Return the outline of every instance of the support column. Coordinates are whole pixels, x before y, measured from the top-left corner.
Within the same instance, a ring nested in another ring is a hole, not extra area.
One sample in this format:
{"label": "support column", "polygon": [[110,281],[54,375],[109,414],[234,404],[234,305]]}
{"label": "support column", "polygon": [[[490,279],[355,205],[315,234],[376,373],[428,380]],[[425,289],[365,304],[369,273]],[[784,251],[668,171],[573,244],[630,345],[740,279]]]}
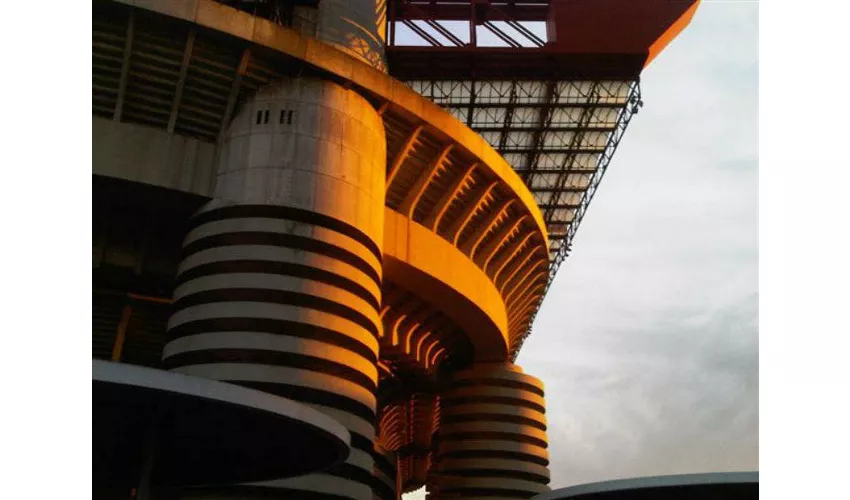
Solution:
{"label": "support column", "polygon": [[436,457],[429,486],[429,500],[461,497],[478,499],[511,498],[530,498],[549,489],[548,457],[543,385],[538,379],[523,373],[518,366],[508,363],[480,363],[450,376],[440,397],[440,423]]}
{"label": "support column", "polygon": [[395,500],[400,497],[398,491],[398,471],[396,465],[397,458],[396,453],[385,449],[376,443],[373,450],[374,462],[374,471],[373,500]]}
{"label": "support column", "polygon": [[230,126],[222,147],[214,198],[192,220],[178,274],[173,315],[167,325],[171,339],[162,353],[165,366],[172,370],[250,387],[305,403],[335,418],[350,431],[352,450],[347,462],[325,472],[291,479],[183,492],[183,498],[329,498],[372,499],[377,373],[378,334],[382,326],[380,319],[385,162],[385,137],[381,118],[364,98],[333,83],[314,79],[291,79],[263,88],[243,106]]}

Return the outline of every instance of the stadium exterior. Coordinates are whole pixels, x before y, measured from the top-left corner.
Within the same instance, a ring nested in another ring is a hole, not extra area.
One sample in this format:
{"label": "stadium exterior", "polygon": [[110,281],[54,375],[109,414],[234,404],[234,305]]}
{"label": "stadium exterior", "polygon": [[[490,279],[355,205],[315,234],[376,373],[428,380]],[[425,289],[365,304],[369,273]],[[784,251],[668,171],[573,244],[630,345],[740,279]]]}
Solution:
{"label": "stadium exterior", "polygon": [[[543,383],[513,362],[629,121],[640,105],[639,72],[691,21],[698,0],[296,0],[95,0],[93,7],[93,359],[93,375],[96,423],[105,444],[121,433],[141,436],[125,448],[104,445],[95,473],[95,498],[135,494],[141,498],[315,498],[390,499],[426,485],[430,498],[528,498],[550,491]],[[158,409],[149,419],[138,417],[140,397]],[[546,21],[546,39],[526,26]],[[404,46],[405,31],[425,44]],[[485,33],[504,47],[486,47]],[[458,35],[459,21],[470,29]]]}

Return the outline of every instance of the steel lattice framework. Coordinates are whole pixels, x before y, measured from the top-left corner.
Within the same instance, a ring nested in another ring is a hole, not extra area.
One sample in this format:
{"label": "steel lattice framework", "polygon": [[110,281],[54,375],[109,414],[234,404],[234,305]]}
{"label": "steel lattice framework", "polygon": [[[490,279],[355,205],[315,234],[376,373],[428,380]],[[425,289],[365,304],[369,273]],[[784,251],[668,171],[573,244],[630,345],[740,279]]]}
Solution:
{"label": "steel lattice framework", "polygon": [[631,119],[642,104],[639,81],[475,80],[414,80],[407,83],[415,90],[443,107],[487,140],[517,171],[532,191],[544,217],[550,237],[550,260],[548,288],[564,259],[568,256],[577,231]]}

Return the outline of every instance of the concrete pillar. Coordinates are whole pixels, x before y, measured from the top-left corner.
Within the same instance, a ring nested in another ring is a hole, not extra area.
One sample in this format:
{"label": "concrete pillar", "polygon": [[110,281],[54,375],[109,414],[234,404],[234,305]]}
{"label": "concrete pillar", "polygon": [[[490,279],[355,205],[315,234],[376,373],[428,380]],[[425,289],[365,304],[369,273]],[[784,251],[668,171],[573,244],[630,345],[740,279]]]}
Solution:
{"label": "concrete pillar", "polygon": [[399,498],[398,491],[398,473],[396,465],[396,453],[385,449],[376,443],[374,446],[374,478],[375,482],[373,486],[373,500],[395,500]]}
{"label": "concrete pillar", "polygon": [[428,489],[430,500],[462,497],[466,499],[527,498],[549,490],[548,458],[543,386],[539,380],[522,372],[518,366],[508,363],[480,363],[452,375],[441,392],[440,403],[440,426],[435,460]]}
{"label": "concrete pillar", "polygon": [[308,404],[336,419],[351,431],[353,451],[345,463],[324,473],[277,481],[184,492],[186,498],[323,498],[372,499],[378,342],[382,281],[381,249],[384,211],[385,139],[382,120],[364,98],[333,83],[314,79],[291,79],[261,90],[245,104],[233,121],[223,143],[214,199],[198,212],[184,241],[183,259],[178,272],[174,310],[168,326],[170,337],[162,358],[169,369],[255,388]]}

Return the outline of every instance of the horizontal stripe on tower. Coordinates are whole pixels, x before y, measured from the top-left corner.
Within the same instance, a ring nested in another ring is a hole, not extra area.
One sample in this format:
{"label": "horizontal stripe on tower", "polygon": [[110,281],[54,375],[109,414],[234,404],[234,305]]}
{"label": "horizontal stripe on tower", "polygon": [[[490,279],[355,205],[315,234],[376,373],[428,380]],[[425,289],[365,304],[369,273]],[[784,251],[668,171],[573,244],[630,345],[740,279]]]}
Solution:
{"label": "horizontal stripe on tower", "polygon": [[206,364],[180,366],[172,370],[183,374],[230,382],[237,381],[246,381],[288,385],[303,387],[316,391],[330,392],[358,402],[373,410],[377,406],[375,392],[345,379],[328,374],[283,366],[241,363],[210,363]]}
{"label": "horizontal stripe on tower", "polygon": [[186,489],[181,492],[180,499],[185,500],[217,500],[232,499],[236,498],[242,500],[279,500],[283,498],[289,498],[301,500],[351,500],[350,496],[337,495],[321,492],[314,492],[289,488],[251,485],[229,485],[225,486]]}
{"label": "horizontal stripe on tower", "polygon": [[488,386],[471,386],[452,389],[441,394],[442,400],[451,400],[469,397],[498,397],[509,398],[533,403],[545,408],[545,398],[529,391],[513,388]]}
{"label": "horizontal stripe on tower", "polygon": [[452,398],[447,397],[441,400],[443,405],[447,412],[451,406],[460,405],[466,405],[479,403],[486,404],[490,403],[501,404],[516,406],[520,406],[545,414],[545,408],[536,403],[512,397],[494,396],[488,396],[481,395],[477,396],[471,396]]}
{"label": "horizontal stripe on tower", "polygon": [[451,458],[499,458],[530,462],[545,466],[548,466],[549,462],[548,458],[539,457],[523,453],[503,450],[473,449],[471,450],[457,450],[442,452],[438,454],[442,457]]}
{"label": "horizontal stripe on tower", "polygon": [[177,339],[202,334],[217,332],[255,332],[273,335],[281,335],[318,341],[333,345],[351,351],[372,362],[377,362],[376,345],[374,349],[355,339],[342,333],[310,324],[291,321],[255,318],[214,318],[186,322],[168,330],[170,338]]}
{"label": "horizontal stripe on tower", "polygon": [[317,296],[296,292],[248,288],[233,288],[227,289],[211,290],[192,294],[179,298],[173,305],[174,310],[178,311],[197,305],[226,302],[243,302],[266,303],[297,306],[316,310],[336,315],[354,322],[373,334],[377,337],[381,328],[360,312],[332,300]]}
{"label": "horizontal stripe on tower", "polygon": [[373,452],[373,457],[375,462],[375,466],[378,468],[388,476],[393,478],[396,474],[396,468],[395,464],[386,457],[380,454]]}
{"label": "horizontal stripe on tower", "polygon": [[294,385],[254,381],[235,381],[229,381],[234,384],[258,390],[290,399],[303,403],[326,406],[350,413],[368,422],[374,426],[377,422],[374,409],[367,406],[355,400],[331,392]]}
{"label": "horizontal stripe on tower", "polygon": [[371,294],[376,297],[381,297],[380,287],[361,269],[351,264],[327,255],[290,248],[266,245],[231,245],[207,249],[194,253],[180,261],[177,272],[178,276],[196,267],[221,262],[244,261],[272,262],[277,263],[302,265],[317,269],[321,269],[352,280],[369,289]]}
{"label": "horizontal stripe on tower", "polygon": [[340,233],[318,226],[290,221],[264,218],[240,218],[238,219],[229,219],[207,223],[193,229],[184,237],[183,246],[188,246],[194,241],[218,235],[247,232],[283,234],[319,241],[352,252],[367,262],[372,267],[380,272],[382,268],[382,262],[358,241]]}
{"label": "horizontal stripe on tower", "polygon": [[343,261],[359,269],[377,284],[381,285],[382,281],[379,272],[361,257],[347,250],[316,239],[300,236],[279,233],[257,232],[233,232],[206,237],[193,241],[182,248],[181,261],[192,255],[205,250],[230,246],[258,245],[283,247],[317,253]]}
{"label": "horizontal stripe on tower", "polygon": [[[332,302],[356,312],[366,317],[372,324],[382,325],[378,310],[373,305],[354,294],[329,284],[304,278],[291,276],[261,273],[229,273],[227,274],[218,274],[196,278],[178,286],[174,291],[174,301],[177,305],[185,298],[204,293],[220,292],[225,293],[231,290],[250,290],[259,291],[271,297],[284,293],[299,294],[309,297],[315,297]],[[261,300],[257,302],[277,303],[269,300]]]}
{"label": "horizontal stripe on tower", "polygon": [[396,498],[395,489],[394,485],[392,486],[378,480],[373,479],[371,486],[374,494],[378,496],[382,500],[393,500]]}
{"label": "horizontal stripe on tower", "polygon": [[346,479],[368,485],[371,487],[374,482],[374,477],[371,471],[365,471],[362,469],[351,465],[351,464],[344,463],[333,467],[323,472],[325,474]]}
{"label": "horizontal stripe on tower", "polygon": [[292,263],[254,260],[233,260],[229,261],[221,261],[193,267],[177,276],[175,288],[197,278],[215,275],[240,273],[281,275],[312,280],[334,286],[360,297],[376,309],[380,309],[380,297],[376,297],[368,290],[357,282],[343,276],[321,269],[304,265]]}
{"label": "horizontal stripe on tower", "polygon": [[[340,477],[330,475],[326,472],[303,475],[291,478],[251,483],[253,485],[285,489],[289,491],[303,491],[320,492],[330,495],[339,495],[356,500],[362,500],[371,496],[371,485]],[[296,499],[302,498],[299,493],[293,496],[282,496],[277,498]]]}
{"label": "horizontal stripe on tower", "polygon": [[381,261],[383,255],[378,245],[365,233],[354,226],[333,217],[308,210],[279,205],[256,205],[240,204],[216,208],[199,213],[189,220],[190,229],[212,221],[236,218],[262,218],[283,219],[306,223],[330,229],[355,239],[368,249]]}
{"label": "horizontal stripe on tower", "polygon": [[539,483],[544,485],[548,485],[550,481],[549,477],[519,470],[501,469],[487,469],[479,468],[461,469],[445,467],[440,470],[440,475],[464,477],[487,478],[498,478],[502,477],[509,478],[514,478]]}
{"label": "horizontal stripe on tower", "polygon": [[441,433],[441,442],[455,441],[476,440],[497,440],[518,442],[531,444],[543,448],[548,448],[548,443],[544,440],[523,434],[518,428],[518,432],[496,432],[476,431],[454,432],[449,434],[445,433]]}
{"label": "horizontal stripe on tower", "polygon": [[544,391],[538,387],[528,383],[519,381],[487,378],[464,378],[462,379],[454,380],[447,385],[445,391],[450,392],[454,389],[458,389],[468,387],[495,386],[500,387],[504,387],[529,391],[541,397],[545,396]]}
{"label": "horizontal stripe on tower", "polygon": [[314,338],[305,338],[281,334],[271,334],[267,333],[238,331],[234,332],[217,332],[213,331],[184,337],[173,339],[166,344],[163,350],[162,359],[166,359],[184,352],[224,349],[242,349],[301,354],[343,364],[366,375],[372,380],[377,381],[378,376],[377,368],[374,361],[363,357],[356,353],[331,343],[323,342]]}
{"label": "horizontal stripe on tower", "polygon": [[189,351],[179,353],[164,359],[163,364],[165,369],[172,369],[183,366],[198,365],[216,363],[235,363],[258,364],[302,369],[342,378],[373,392],[377,389],[377,383],[366,375],[346,365],[325,359],[304,354],[253,349],[212,349]]}

